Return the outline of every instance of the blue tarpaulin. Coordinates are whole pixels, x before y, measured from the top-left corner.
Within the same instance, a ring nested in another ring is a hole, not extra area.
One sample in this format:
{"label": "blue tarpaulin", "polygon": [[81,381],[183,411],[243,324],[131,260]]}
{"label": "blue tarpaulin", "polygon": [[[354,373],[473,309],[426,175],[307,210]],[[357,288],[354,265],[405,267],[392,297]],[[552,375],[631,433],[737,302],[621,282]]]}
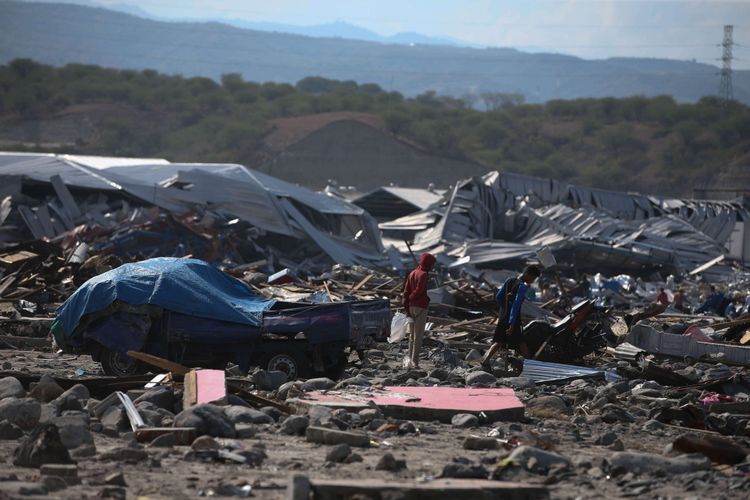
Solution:
{"label": "blue tarpaulin", "polygon": [[261,327],[263,311],[268,309],[276,302],[258,297],[243,283],[201,260],[161,257],[123,265],[115,269],[92,278],[86,282],[67,300],[57,310],[57,326],[62,329],[65,336],[71,336],[85,315],[104,310],[116,301],[134,305],[156,305],[172,311],[189,315]]}

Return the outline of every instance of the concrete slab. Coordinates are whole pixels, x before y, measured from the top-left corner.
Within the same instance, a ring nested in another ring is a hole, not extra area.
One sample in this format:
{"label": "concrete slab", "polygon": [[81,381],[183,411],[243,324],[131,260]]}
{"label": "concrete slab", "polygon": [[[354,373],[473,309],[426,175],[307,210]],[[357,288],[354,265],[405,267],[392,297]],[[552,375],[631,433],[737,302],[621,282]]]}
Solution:
{"label": "concrete slab", "polygon": [[404,419],[450,422],[453,416],[460,413],[470,413],[490,421],[520,419],[524,414],[524,406],[511,388],[464,388],[442,387],[411,387],[393,386],[381,389],[356,387],[350,387],[342,390],[320,391],[310,392],[301,397],[287,400],[288,404],[305,413],[311,406],[321,405],[336,409],[340,408],[355,412],[370,407],[374,404],[387,416]]}

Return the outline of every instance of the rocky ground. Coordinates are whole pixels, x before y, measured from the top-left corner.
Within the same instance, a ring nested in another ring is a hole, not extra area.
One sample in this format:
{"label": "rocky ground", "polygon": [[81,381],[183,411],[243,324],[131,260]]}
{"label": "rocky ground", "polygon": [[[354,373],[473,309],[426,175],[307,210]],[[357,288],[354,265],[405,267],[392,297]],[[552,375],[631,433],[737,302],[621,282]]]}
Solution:
{"label": "rocky ground", "polygon": [[[578,380],[563,384],[536,385],[523,378],[496,378],[461,360],[456,367],[425,360],[422,369],[406,373],[400,368],[400,352],[385,346],[375,351],[364,366],[353,362],[339,388],[348,384],[464,385],[468,382],[514,387],[527,409],[522,421],[488,423],[464,414],[451,423],[387,420],[374,408],[355,414],[317,409],[306,415],[287,416],[272,408],[252,409],[233,395],[223,405],[203,405],[182,411],[181,395],[170,388],[154,388],[135,401],[146,423],[154,426],[191,425],[209,434],[188,445],[177,445],[167,436],[144,445],[136,443],[123,410],[115,405],[96,418],[92,412],[97,403],[81,385],[64,392],[52,382],[43,381],[29,391],[11,378],[0,379],[0,452],[4,462],[0,476],[0,498],[46,496],[65,499],[96,498],[188,498],[208,496],[252,496],[258,498],[286,498],[288,477],[300,473],[310,478],[424,480],[440,477],[492,478],[547,486],[551,498],[641,497],[646,498],[747,498],[750,482],[746,461],[738,466],[712,464],[706,456],[672,454],[668,449],[675,439],[686,434],[715,435],[671,426],[654,419],[663,408],[673,408],[702,396],[699,390],[678,390],[643,380],[598,381]],[[87,376],[101,374],[90,358],[44,352],[3,350],[0,355],[3,370],[74,377],[81,368]],[[272,394],[282,397],[296,395],[309,388],[334,387],[333,381],[319,380],[288,383]],[[78,465],[65,467],[34,463],[42,454],[67,454]],[[713,365],[672,366],[698,378],[710,376]],[[55,437],[35,435],[48,427],[36,423],[55,423],[64,450],[48,444]],[[747,434],[747,421],[734,419],[735,434]],[[748,446],[748,437],[729,436],[736,444]],[[322,440],[339,444],[318,444],[310,440]],[[28,444],[36,436],[37,448]],[[47,439],[46,450],[38,443]]]}

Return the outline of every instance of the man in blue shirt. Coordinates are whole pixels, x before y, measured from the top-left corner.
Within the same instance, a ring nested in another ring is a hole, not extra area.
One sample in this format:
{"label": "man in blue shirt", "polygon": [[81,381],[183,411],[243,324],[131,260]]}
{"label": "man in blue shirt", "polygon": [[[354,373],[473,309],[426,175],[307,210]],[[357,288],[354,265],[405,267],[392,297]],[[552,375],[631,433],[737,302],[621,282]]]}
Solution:
{"label": "man in blue shirt", "polygon": [[501,346],[517,349],[522,356],[529,357],[528,347],[523,339],[521,320],[521,308],[525,298],[528,287],[541,275],[541,269],[535,265],[529,265],[521,276],[508,278],[497,293],[495,299],[500,307],[499,318],[491,346],[482,359],[482,367],[486,370],[491,369],[491,359]]}
{"label": "man in blue shirt", "polygon": [[716,290],[716,286],[712,285],[710,287],[710,293],[703,304],[696,310],[696,314],[700,314],[706,312],[711,312],[717,315],[723,315],[725,307],[725,299],[724,294]]}

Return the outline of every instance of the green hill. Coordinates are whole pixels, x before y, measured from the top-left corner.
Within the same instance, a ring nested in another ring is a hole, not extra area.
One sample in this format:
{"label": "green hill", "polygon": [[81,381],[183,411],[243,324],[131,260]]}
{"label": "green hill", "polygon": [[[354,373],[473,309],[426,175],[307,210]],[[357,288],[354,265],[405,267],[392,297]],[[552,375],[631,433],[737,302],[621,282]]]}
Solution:
{"label": "green hill", "polygon": [[[687,196],[694,187],[722,185],[733,188],[750,186],[750,108],[735,102],[724,108],[716,98],[705,98],[693,104],[677,103],[670,97],[646,97],[556,100],[541,104],[524,104],[522,96],[497,93],[485,96],[490,111],[477,111],[467,101],[427,92],[410,99],[375,85],[308,77],[295,84],[246,82],[237,74],[223,75],[220,84],[209,78],[169,76],[153,71],[118,70],[73,64],[58,68],[23,59],[0,67],[0,145],[5,149],[27,149],[103,155],[159,156],[175,161],[213,161],[238,162],[257,167],[269,164],[281,151],[268,141],[280,118],[346,111],[370,116],[383,126],[366,136],[394,140],[431,155],[455,160],[454,180],[477,172],[477,162],[485,169],[501,169],[555,178],[598,187]],[[426,160],[420,158],[418,171],[405,171],[391,180],[400,184],[417,179],[424,186],[431,180]],[[306,148],[321,169],[315,173],[322,184],[331,175],[325,168],[327,146],[323,143]],[[365,166],[352,161],[351,172],[366,185],[371,174]],[[334,127],[319,137],[333,144],[337,141]],[[289,171],[288,178],[305,178]],[[305,169],[305,161],[295,163]],[[378,153],[377,143],[370,150]]]}

